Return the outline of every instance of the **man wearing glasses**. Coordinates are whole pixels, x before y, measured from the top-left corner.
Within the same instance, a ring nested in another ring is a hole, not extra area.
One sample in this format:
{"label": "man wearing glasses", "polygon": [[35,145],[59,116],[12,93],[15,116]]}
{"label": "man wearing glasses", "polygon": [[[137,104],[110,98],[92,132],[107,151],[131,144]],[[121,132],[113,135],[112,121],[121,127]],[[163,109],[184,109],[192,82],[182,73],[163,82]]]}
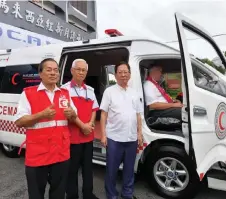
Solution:
{"label": "man wearing glasses", "polygon": [[119,194],[116,189],[116,185],[117,173],[120,165],[123,161],[123,183],[121,195],[122,199],[132,199],[137,198],[133,196],[134,188],[134,167],[136,156],[137,149],[138,145],[142,146],[141,118],[142,104],[138,97],[137,92],[128,86],[128,82],[131,76],[130,71],[130,67],[128,63],[122,62],[115,66],[115,75],[117,82],[117,84],[110,87],[105,90],[102,100],[100,108],[102,110],[101,115],[101,128],[102,136],[101,140],[102,144],[106,147],[107,155],[107,159],[105,185],[106,194],[108,199],[117,199]]}
{"label": "man wearing glasses", "polygon": [[71,68],[72,80],[61,87],[66,88],[69,92],[71,97],[74,104],[77,108],[78,116],[76,119],[76,124],[69,124],[69,127],[71,135],[71,145],[70,149],[71,155],[69,173],[67,187],[67,199],[74,199],[79,198],[78,191],[78,171],[81,165],[82,168],[83,184],[83,199],[98,199],[93,193],[93,184],[92,161],[93,155],[94,125],[96,116],[96,112],[99,108],[99,106],[94,93],[94,89],[84,83],[88,70],[88,65],[85,60],[81,59],[77,59],[73,61]]}
{"label": "man wearing glasses", "polygon": [[18,111],[15,117],[15,123],[18,127],[22,127],[26,128],[26,139],[22,146],[26,144],[25,170],[27,182],[29,199],[43,199],[47,182],[50,184],[49,199],[65,199],[65,190],[67,179],[70,155],[70,144],[68,124],[69,120],[73,122],[77,116],[76,114],[77,110],[73,103],[67,90],[58,88],[56,84],[59,80],[60,74],[57,62],[51,58],[46,58],[40,64],[38,70],[42,82],[38,85],[25,88],[21,95],[18,107]]}

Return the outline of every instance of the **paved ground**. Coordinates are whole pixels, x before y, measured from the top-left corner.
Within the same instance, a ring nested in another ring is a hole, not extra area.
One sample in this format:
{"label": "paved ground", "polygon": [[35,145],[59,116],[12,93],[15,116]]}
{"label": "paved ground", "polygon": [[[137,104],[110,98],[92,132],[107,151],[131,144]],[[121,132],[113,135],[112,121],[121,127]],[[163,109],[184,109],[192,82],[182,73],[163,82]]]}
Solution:
{"label": "paved ground", "polygon": [[[25,177],[24,172],[24,158],[15,159],[11,159],[7,158],[0,152],[0,199],[28,199],[27,192]],[[104,186],[103,181],[105,170],[103,166],[94,165],[94,191],[100,199],[105,199],[104,189],[103,188]],[[135,191],[135,195],[140,199],[162,199],[162,198],[153,193],[144,182],[140,181],[136,183]],[[223,192],[215,191],[208,189],[198,195],[195,199],[225,199],[225,193]]]}

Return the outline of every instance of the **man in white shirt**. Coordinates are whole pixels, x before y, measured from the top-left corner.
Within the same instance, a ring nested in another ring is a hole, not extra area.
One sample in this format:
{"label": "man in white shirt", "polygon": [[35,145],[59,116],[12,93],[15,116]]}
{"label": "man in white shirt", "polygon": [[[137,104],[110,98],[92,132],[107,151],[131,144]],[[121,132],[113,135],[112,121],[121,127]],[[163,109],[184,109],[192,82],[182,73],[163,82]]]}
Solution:
{"label": "man in white shirt", "polygon": [[149,69],[149,75],[147,79],[144,84],[144,92],[146,104],[148,106],[149,110],[148,118],[153,118],[149,122],[153,123],[157,122],[165,124],[174,123],[180,123],[181,121],[181,109],[183,106],[179,100],[173,100],[160,85],[159,82],[162,76],[162,67],[157,65],[153,66]]}
{"label": "man in white shirt", "polygon": [[102,110],[101,115],[101,128],[102,136],[101,143],[106,147],[107,155],[107,161],[105,185],[106,194],[108,199],[114,199],[118,198],[118,193],[115,186],[116,185],[117,173],[121,162],[123,162],[123,186],[121,196],[122,198],[129,199],[136,198],[133,196],[134,184],[134,168],[135,160],[136,156],[137,146],[142,144],[142,140],[141,119],[140,113],[142,112],[142,104],[136,92],[132,88],[128,87],[128,82],[130,78],[130,66],[126,63],[123,62],[115,66],[115,75],[117,82],[117,84],[110,87],[105,90],[102,100],[100,108]]}
{"label": "man in white shirt", "polygon": [[71,156],[69,170],[69,174],[66,191],[67,195],[66,199],[75,199],[79,198],[78,181],[78,173],[80,166],[82,169],[83,186],[82,190],[83,194],[83,199],[98,199],[96,195],[93,194],[93,171],[92,167],[93,151],[94,129],[95,120],[96,116],[96,112],[99,108],[99,106],[94,92],[94,88],[87,85],[84,82],[88,72],[88,66],[87,62],[83,59],[77,59],[73,61],[71,68],[72,80],[61,86],[68,90],[70,94],[72,100],[78,111],[78,116],[76,119],[76,124],[69,124],[70,132],[71,135],[70,140],[71,144],[70,148]]}
{"label": "man in white shirt", "polygon": [[39,74],[42,81],[39,86],[34,86],[25,88],[21,95],[18,107],[18,111],[15,117],[15,124],[19,127],[26,127],[26,140],[24,143],[26,146],[25,169],[27,181],[29,199],[43,199],[47,182],[50,184],[49,199],[65,199],[65,192],[70,156],[70,145],[68,124],[68,120],[75,122],[77,110],[70,99],[69,92],[65,89],[61,89],[56,86],[60,76],[57,62],[53,59],[47,58],[40,63],[39,68]]}

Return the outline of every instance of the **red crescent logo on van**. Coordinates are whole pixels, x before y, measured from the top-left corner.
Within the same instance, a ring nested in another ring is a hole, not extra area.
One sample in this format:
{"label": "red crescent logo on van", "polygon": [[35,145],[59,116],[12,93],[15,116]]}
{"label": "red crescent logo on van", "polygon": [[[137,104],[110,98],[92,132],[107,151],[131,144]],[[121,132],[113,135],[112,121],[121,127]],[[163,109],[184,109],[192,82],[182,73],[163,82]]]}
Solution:
{"label": "red crescent logo on van", "polygon": [[17,85],[19,83],[15,82],[15,78],[19,75],[21,75],[19,73],[15,73],[12,78],[12,80],[11,80],[13,85]]}
{"label": "red crescent logo on van", "polygon": [[222,124],[222,119],[225,114],[225,112],[221,112],[219,116],[219,126],[220,130],[223,130],[221,131],[225,130],[225,128]]}
{"label": "red crescent logo on van", "polygon": [[219,139],[224,139],[226,136],[226,104],[222,103],[220,103],[217,108],[215,116],[215,130],[216,134]]}

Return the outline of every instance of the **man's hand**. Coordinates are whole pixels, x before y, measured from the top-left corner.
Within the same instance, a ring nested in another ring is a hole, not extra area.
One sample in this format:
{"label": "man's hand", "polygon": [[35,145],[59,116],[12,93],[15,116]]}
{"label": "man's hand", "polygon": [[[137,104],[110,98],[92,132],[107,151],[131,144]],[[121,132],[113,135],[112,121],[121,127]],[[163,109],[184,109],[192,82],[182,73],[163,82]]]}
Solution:
{"label": "man's hand", "polygon": [[138,146],[142,146],[143,144],[143,138],[142,134],[138,134]]}
{"label": "man's hand", "polygon": [[106,136],[102,136],[101,141],[102,145],[106,148],[107,144],[107,137]]}
{"label": "man's hand", "polygon": [[184,107],[182,106],[184,105],[180,102],[175,102],[177,103],[173,103],[173,107],[178,108]]}
{"label": "man's hand", "polygon": [[71,107],[67,107],[69,108],[64,109],[64,115],[65,115],[67,119],[71,119],[73,117],[77,117],[76,113]]}
{"label": "man's hand", "polygon": [[94,126],[90,123],[85,123],[82,128],[82,132],[86,135],[90,134],[94,129]]}
{"label": "man's hand", "polygon": [[54,108],[55,105],[53,103],[52,105],[48,107],[41,112],[42,118],[49,119],[53,119],[55,117],[56,111]]}

